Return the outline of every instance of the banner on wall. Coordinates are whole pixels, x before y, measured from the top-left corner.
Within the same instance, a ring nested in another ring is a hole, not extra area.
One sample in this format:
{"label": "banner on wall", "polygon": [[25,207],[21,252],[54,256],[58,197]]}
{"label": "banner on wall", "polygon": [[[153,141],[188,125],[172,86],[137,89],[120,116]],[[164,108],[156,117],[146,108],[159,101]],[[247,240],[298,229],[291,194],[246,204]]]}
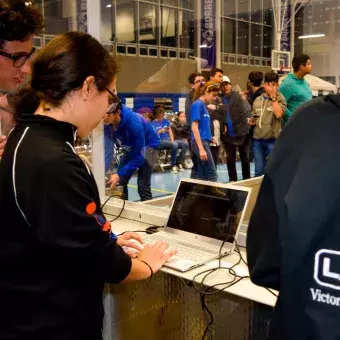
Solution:
{"label": "banner on wall", "polygon": [[210,70],[216,66],[216,0],[202,0],[202,10],[201,33],[200,49],[201,59],[201,68],[204,70]]}
{"label": "banner on wall", "polygon": [[[283,51],[290,51],[291,46],[290,45],[290,32],[291,26],[289,21],[291,16],[291,7],[287,0],[281,0],[281,24],[284,26],[282,27],[286,26],[282,32],[280,46],[280,50]],[[287,22],[289,22],[288,26]]]}
{"label": "banner on wall", "polygon": [[87,33],[87,0],[77,0],[77,30],[81,32]]}

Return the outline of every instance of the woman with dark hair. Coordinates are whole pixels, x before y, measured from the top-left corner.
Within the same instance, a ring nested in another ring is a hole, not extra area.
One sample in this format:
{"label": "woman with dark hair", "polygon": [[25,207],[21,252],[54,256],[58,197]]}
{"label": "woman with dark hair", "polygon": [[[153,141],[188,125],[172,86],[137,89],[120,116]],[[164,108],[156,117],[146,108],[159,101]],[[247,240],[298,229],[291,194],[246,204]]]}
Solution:
{"label": "woman with dark hair", "polygon": [[109,98],[115,90],[117,63],[97,40],[86,34],[75,32],[58,36],[49,43],[37,56],[32,66],[31,88],[24,96],[16,112],[20,118],[18,124],[9,136],[0,167],[0,191],[6,199],[0,201],[0,215],[9,217],[1,223],[0,254],[1,279],[0,296],[0,339],[38,339],[61,340],[85,339],[102,340],[103,313],[102,298],[104,282],[114,283],[145,279],[158,270],[173,253],[164,254],[167,244],[160,242],[153,246],[146,246],[135,259],[130,258],[120,246],[131,246],[130,239],[142,240],[131,232],[117,237],[111,230],[111,225],[105,218],[101,209],[101,201],[93,175],[76,153],[73,147],[76,135],[86,137],[106,115]]}
{"label": "woman with dark hair", "polygon": [[211,120],[206,106],[218,97],[219,89],[219,85],[209,81],[196,89],[194,97],[195,102],[192,105],[190,111],[192,138],[192,150],[198,159],[198,179],[206,180],[216,182],[217,180],[217,172],[213,157],[210,148],[210,143],[214,143],[216,142],[212,136],[211,131]]}

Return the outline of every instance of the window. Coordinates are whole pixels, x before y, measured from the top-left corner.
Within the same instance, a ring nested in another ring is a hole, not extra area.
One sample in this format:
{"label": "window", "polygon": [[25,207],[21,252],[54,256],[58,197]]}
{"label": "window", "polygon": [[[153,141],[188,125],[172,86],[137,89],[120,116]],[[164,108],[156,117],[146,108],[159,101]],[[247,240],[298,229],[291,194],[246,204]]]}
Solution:
{"label": "window", "polygon": [[264,26],[263,29],[263,57],[270,58],[271,58],[271,52],[274,46],[273,45],[273,37],[274,39],[273,33],[273,29],[272,27]]}
{"label": "window", "polygon": [[195,31],[194,26],[195,28],[194,12],[184,10],[180,10],[179,13],[179,21],[178,19],[179,27],[179,34],[180,48],[193,49],[194,49]]}
{"label": "window", "polygon": [[262,53],[262,48],[261,44],[262,36],[262,25],[254,24],[252,24],[251,27],[251,55],[260,57]]}
{"label": "window", "polygon": [[252,0],[251,3],[251,14],[250,12],[251,17],[251,21],[254,22],[258,23],[262,23],[262,11],[261,0]]}
{"label": "window", "polygon": [[177,9],[161,6],[161,45],[163,46],[176,47],[178,46],[177,39],[178,21],[177,16]]}
{"label": "window", "polygon": [[167,5],[171,6],[178,7],[178,0],[161,0],[161,4]]}
{"label": "window", "polygon": [[236,51],[236,20],[224,18],[222,22],[222,52],[225,53],[235,53]]}
{"label": "window", "polygon": [[194,0],[179,0],[179,7],[187,9],[192,9],[196,8],[194,6]]}
{"label": "window", "polygon": [[136,31],[135,24],[135,2],[132,0],[116,0],[116,8],[115,27],[115,31],[118,42],[128,42],[132,43],[136,42],[136,38],[135,31]]}
{"label": "window", "polygon": [[222,0],[222,12],[224,16],[232,17],[236,17],[236,1],[234,0]]}
{"label": "window", "polygon": [[157,28],[156,19],[156,6],[154,5],[140,2],[139,5],[139,40],[141,44],[157,45],[157,31],[156,26]]}
{"label": "window", "polygon": [[238,23],[238,27],[237,44],[238,48],[237,53],[240,54],[244,55],[248,55],[249,51],[249,23],[248,23],[240,21]]}
{"label": "window", "polygon": [[244,20],[250,20],[250,11],[249,13],[250,5],[250,0],[238,0],[238,18]]}

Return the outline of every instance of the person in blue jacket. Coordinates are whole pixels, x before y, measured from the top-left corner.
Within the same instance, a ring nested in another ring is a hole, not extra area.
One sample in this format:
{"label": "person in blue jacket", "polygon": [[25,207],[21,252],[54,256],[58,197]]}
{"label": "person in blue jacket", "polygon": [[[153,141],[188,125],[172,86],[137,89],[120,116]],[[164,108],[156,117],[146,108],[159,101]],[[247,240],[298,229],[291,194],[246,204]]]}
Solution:
{"label": "person in blue jacket", "polygon": [[120,160],[117,173],[112,175],[109,181],[110,189],[115,188],[118,184],[123,186],[125,199],[128,199],[128,192],[127,185],[134,172],[138,169],[138,178],[137,178],[138,192],[142,201],[152,200],[151,185],[151,177],[157,151],[156,150],[160,143],[160,139],[150,123],[142,116],[134,112],[129,108],[121,104],[117,95],[111,98],[111,103],[104,121],[105,125],[104,129],[105,147],[105,171],[108,171],[112,163],[114,145],[122,149],[124,153]]}

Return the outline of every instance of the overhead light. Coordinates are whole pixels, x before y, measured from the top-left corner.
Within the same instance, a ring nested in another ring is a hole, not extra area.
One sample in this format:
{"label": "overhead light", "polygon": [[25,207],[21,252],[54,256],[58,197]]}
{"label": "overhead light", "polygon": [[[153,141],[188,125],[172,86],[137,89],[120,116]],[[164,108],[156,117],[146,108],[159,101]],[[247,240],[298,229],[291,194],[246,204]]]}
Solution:
{"label": "overhead light", "polygon": [[109,4],[105,7],[110,8],[113,6],[110,4]]}
{"label": "overhead light", "polygon": [[316,38],[325,37],[325,34],[321,34],[323,33],[319,34],[314,34],[299,36],[299,39],[307,39]]}
{"label": "overhead light", "polygon": [[207,48],[208,47],[207,44],[202,44],[204,45],[199,45],[199,48]]}

